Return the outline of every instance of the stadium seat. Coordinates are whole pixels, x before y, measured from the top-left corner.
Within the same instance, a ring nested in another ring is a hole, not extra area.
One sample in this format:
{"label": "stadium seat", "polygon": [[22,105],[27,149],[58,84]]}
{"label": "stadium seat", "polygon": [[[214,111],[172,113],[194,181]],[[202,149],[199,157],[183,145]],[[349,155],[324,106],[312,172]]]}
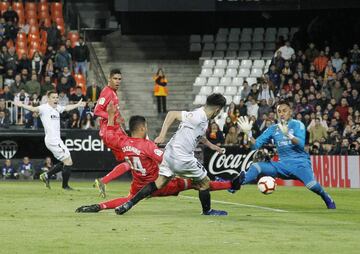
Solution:
{"label": "stadium seat", "polygon": [[238,59],[248,59],[249,57],[249,52],[247,51],[239,51],[238,54]]}
{"label": "stadium seat", "polygon": [[257,83],[257,78],[253,77],[247,77],[246,80],[250,86]]}
{"label": "stadium seat", "polygon": [[23,54],[24,54],[28,55],[27,50],[26,48],[20,48],[16,50],[16,52],[18,56],[19,60],[21,58]]}
{"label": "stadium seat", "polygon": [[212,57],[212,59],[216,60],[223,59],[224,59],[225,53],[224,55],[224,51],[214,51],[214,53]]}
{"label": "stadium seat", "polygon": [[232,68],[228,68],[226,71],[225,77],[236,77],[237,75],[237,69]]}
{"label": "stadium seat", "polygon": [[241,34],[247,34],[252,35],[253,31],[253,29],[251,28],[243,28],[241,32]]}
{"label": "stadium seat", "polygon": [[253,68],[257,68],[261,69],[264,68],[265,64],[265,61],[263,60],[254,60],[252,68],[253,66]]}
{"label": "stadium seat", "polygon": [[243,42],[242,44],[241,42],[240,50],[242,51],[246,51],[251,50],[252,47],[250,42]]}
{"label": "stadium seat", "polygon": [[201,77],[208,77],[212,76],[212,69],[207,68],[203,68],[205,69],[202,69],[200,76]]}
{"label": "stadium seat", "polygon": [[29,9],[31,10],[27,10],[25,13],[25,15],[26,19],[33,18],[37,19],[38,18],[37,13],[37,11],[35,10]]}
{"label": "stadium seat", "polygon": [[278,33],[277,36],[284,36],[285,39],[288,39],[289,31],[288,27],[281,27],[278,29]]}
{"label": "stadium seat", "polygon": [[[241,99],[241,96],[240,95],[237,95],[233,96],[233,101],[235,104],[239,104]],[[240,93],[239,91],[238,93]]]}
{"label": "stadium seat", "polygon": [[10,4],[9,2],[5,2],[1,1],[0,4],[0,10],[2,15],[3,13],[4,12],[8,9],[8,8]]}
{"label": "stadium seat", "polygon": [[263,35],[265,31],[266,30],[262,27],[258,27],[254,28],[254,30],[253,34],[255,34],[253,35],[259,34]]}
{"label": "stadium seat", "polygon": [[250,69],[252,65],[252,60],[242,60],[240,66],[240,68],[243,68]]}
{"label": "stadium seat", "polygon": [[14,43],[13,40],[9,39],[11,40],[9,40],[6,42],[6,46],[8,49],[14,47]]}
{"label": "stadium seat", "polygon": [[202,95],[196,95],[195,99],[193,103],[195,105],[204,105],[206,102],[207,97]]}
{"label": "stadium seat", "polygon": [[252,48],[254,50],[263,50],[264,48],[264,44],[261,42],[254,42]]}
{"label": "stadium seat", "polygon": [[266,34],[264,38],[264,41],[267,42],[275,42],[276,40],[276,34]]}
{"label": "stadium seat", "polygon": [[205,60],[203,64],[202,68],[213,68],[215,65],[215,61],[213,60],[208,59],[210,60]]}
{"label": "stadium seat", "polygon": [[210,42],[206,43],[205,42],[203,50],[208,51],[214,51],[215,49],[215,44],[213,43],[208,43]]}
{"label": "stadium seat", "polygon": [[239,36],[241,32],[241,29],[239,28],[231,28],[230,31],[230,36],[231,34],[238,35]]}
{"label": "stadium seat", "polygon": [[254,60],[255,59],[261,59],[262,55],[261,51],[256,50],[252,50],[254,51],[251,51],[249,58],[250,59]]}
{"label": "stadium seat", "polygon": [[52,26],[51,25],[51,18],[49,17],[47,18],[40,19],[40,22],[43,22],[43,26],[48,27]]}
{"label": "stadium seat", "polygon": [[205,77],[198,77],[195,79],[195,83],[194,81],[193,86],[202,86],[206,84],[207,80]]}
{"label": "stadium seat", "polygon": [[202,51],[202,53],[199,59],[202,60],[211,59],[212,55],[212,51]]}
{"label": "stadium seat", "polygon": [[38,3],[38,10],[39,14],[41,12],[47,12],[48,14],[49,10],[49,6],[48,3]]}
{"label": "stadium seat", "polygon": [[12,6],[14,11],[18,10],[22,10],[23,11],[24,10],[24,6],[22,2],[13,2]]}
{"label": "stadium seat", "polygon": [[263,74],[263,73],[262,69],[257,68],[253,68],[251,71],[250,77],[255,77],[257,78],[262,76]]}
{"label": "stadium seat", "polygon": [[274,51],[264,51],[262,58],[262,59],[267,60],[268,60],[272,59],[274,55]]}
{"label": "stadium seat", "polygon": [[226,50],[226,54],[224,58],[225,59],[227,60],[232,59],[236,59],[237,57],[237,52],[234,50],[228,50],[227,52]]}
{"label": "stadium seat", "polygon": [[194,34],[190,36],[190,43],[201,43],[201,36],[200,35],[196,35]]}
{"label": "stadium seat", "polygon": [[276,35],[277,33],[277,28],[273,27],[268,27],[267,29],[266,27],[265,35],[268,34],[272,34]]}
{"label": "stadium seat", "polygon": [[229,60],[228,67],[229,68],[238,68],[240,64],[239,61],[240,60]]}
{"label": "stadium seat", "polygon": [[231,34],[228,36],[228,40],[226,41],[231,42],[239,42],[239,34]]}
{"label": "stadium seat", "polygon": [[243,79],[244,78],[236,77],[232,79],[231,86],[242,86],[243,84]]}
{"label": "stadium seat", "polygon": [[231,42],[230,44],[229,42],[228,50],[239,50],[240,46],[239,48],[239,43],[237,42]]}
{"label": "stadium seat", "polygon": [[229,86],[231,83],[232,79],[229,77],[222,77],[220,80],[219,86]]}
{"label": "stadium seat", "polygon": [[249,42],[253,39],[252,38],[251,34],[243,34],[243,32],[240,36],[240,42]]}
{"label": "stadium seat", "polygon": [[229,95],[233,96],[236,95],[238,91],[237,87],[233,86],[227,86],[225,89],[224,95],[225,93],[225,95]]}
{"label": "stadium seat", "polygon": [[213,74],[214,77],[223,77],[225,73],[224,69],[220,68],[215,68]]}
{"label": "stadium seat", "polygon": [[76,74],[75,73],[74,78],[77,84],[80,83],[86,83],[86,81],[84,75],[80,74]]}
{"label": "stadium seat", "polygon": [[63,5],[62,7],[62,2],[52,2],[51,5],[51,12],[53,12],[57,10],[57,11],[61,11],[62,13]]}
{"label": "stadium seat", "polygon": [[217,93],[224,94],[225,88],[222,86],[215,86],[213,89],[213,93]]}
{"label": "stadium seat", "polygon": [[28,48],[27,47],[27,42],[26,41],[18,40],[17,40],[16,44],[16,48],[19,49],[23,48],[24,49]]}
{"label": "stadium seat", "polygon": [[273,42],[266,42],[265,44],[265,48],[263,49],[267,50],[271,50],[274,51],[276,47],[275,43]]}
{"label": "stadium seat", "polygon": [[25,9],[27,13],[29,10],[32,10],[36,12],[37,10],[37,6],[36,2],[32,2],[26,1],[25,4]]}
{"label": "stadium seat", "polygon": [[190,46],[190,52],[200,52],[201,50],[201,43],[191,43]]}
{"label": "stadium seat", "polygon": [[226,105],[230,105],[233,100],[232,97],[233,96],[227,95],[224,96],[226,100]]}
{"label": "stadium seat", "polygon": [[299,31],[299,27],[291,27],[290,30],[290,35],[292,36],[297,32]]}
{"label": "stadium seat", "polygon": [[214,36],[209,34],[205,35],[203,35],[203,37],[202,42],[205,43],[213,43],[214,41]]}
{"label": "stadium seat", "polygon": [[65,26],[60,24],[58,24],[57,27],[59,30],[61,35],[64,35],[65,31]]}
{"label": "stadium seat", "polygon": [[200,90],[199,95],[203,95],[207,96],[211,94],[212,92],[212,87],[208,86],[202,86]]}
{"label": "stadium seat", "polygon": [[216,44],[215,50],[219,51],[218,50],[224,51],[227,50],[227,44],[222,42],[218,42],[220,43],[216,43]]}
{"label": "stadium seat", "polygon": [[229,29],[227,28],[219,28],[218,33],[218,34],[227,35],[229,33]]}
{"label": "stadium seat", "polygon": [[219,84],[219,78],[217,77],[210,77],[207,82],[206,85],[209,86],[218,86]]}
{"label": "stadium seat", "polygon": [[227,34],[217,34],[216,37],[215,41],[218,43],[221,42],[226,42],[227,40]]}
{"label": "stadium seat", "polygon": [[227,67],[227,61],[225,60],[217,60],[216,63],[216,68],[223,68],[223,69]]}
{"label": "stadium seat", "polygon": [[254,34],[252,38],[252,41],[255,42],[263,42],[264,40],[264,38],[263,34]]}
{"label": "stadium seat", "polygon": [[41,20],[48,18],[50,18],[49,12],[47,11],[42,11],[38,13],[38,18]]}
{"label": "stadium seat", "polygon": [[27,20],[27,24],[29,24],[31,26],[39,26],[38,21],[38,19],[33,17],[28,18],[25,20]]}
{"label": "stadium seat", "polygon": [[241,68],[240,69],[238,75],[238,77],[248,77],[250,74],[250,69],[245,68],[247,69]]}

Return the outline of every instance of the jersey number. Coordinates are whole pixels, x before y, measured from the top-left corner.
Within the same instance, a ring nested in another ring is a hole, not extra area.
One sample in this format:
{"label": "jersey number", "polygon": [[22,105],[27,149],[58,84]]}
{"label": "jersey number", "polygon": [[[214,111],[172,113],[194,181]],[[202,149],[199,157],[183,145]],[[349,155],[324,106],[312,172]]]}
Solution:
{"label": "jersey number", "polygon": [[139,157],[131,157],[131,160],[130,158],[126,156],[125,159],[126,162],[129,163],[130,166],[133,170],[138,171],[144,176],[146,176],[146,170],[142,165]]}

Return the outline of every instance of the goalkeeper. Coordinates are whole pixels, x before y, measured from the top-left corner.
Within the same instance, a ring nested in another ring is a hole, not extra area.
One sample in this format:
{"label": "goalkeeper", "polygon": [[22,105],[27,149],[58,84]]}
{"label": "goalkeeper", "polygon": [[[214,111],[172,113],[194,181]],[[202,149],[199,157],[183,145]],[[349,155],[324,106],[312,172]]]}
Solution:
{"label": "goalkeeper", "polygon": [[293,179],[300,180],[310,190],[321,196],[325,203],[328,209],[336,209],[335,203],[328,193],[326,193],[322,187],[315,179],[312,168],[310,158],[308,153],[304,151],[305,139],[305,128],[303,123],[297,120],[291,119],[292,111],[290,105],[285,101],[280,101],[276,109],[279,122],[278,124],[274,124],[269,127],[255,140],[252,136],[251,130],[253,122],[249,122],[248,117],[241,117],[238,121],[240,127],[256,150],[273,140],[278,152],[279,158],[279,162],[261,162],[253,163],[247,172],[242,171],[239,180],[241,185],[250,183],[256,181],[259,175],[277,177],[284,179]]}

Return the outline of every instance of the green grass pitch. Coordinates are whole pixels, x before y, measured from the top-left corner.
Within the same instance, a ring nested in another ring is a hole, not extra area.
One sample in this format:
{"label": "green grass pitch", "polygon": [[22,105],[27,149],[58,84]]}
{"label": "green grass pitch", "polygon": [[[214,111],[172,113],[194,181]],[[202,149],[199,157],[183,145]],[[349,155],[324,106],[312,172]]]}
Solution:
{"label": "green grass pitch", "polygon": [[[0,181],[0,253],[164,253],[168,254],[177,253],[309,253],[360,253],[360,189],[327,189],[338,205],[338,210],[327,210],[319,197],[302,187],[280,187],[272,194],[267,196],[260,193],[255,186],[246,186],[240,191],[233,195],[225,191],[212,192],[213,208],[224,209],[230,213],[227,217],[200,216],[200,204],[197,198],[197,192],[191,190],[184,192],[178,197],[154,198],[143,201],[124,216],[117,216],[112,209],[95,214],[77,214],[73,212],[80,205],[97,203],[101,200],[96,189],[92,189],[92,182],[72,182],[72,186],[78,190],[71,192],[62,191],[58,182],[52,182],[52,190],[47,190],[41,182],[10,182]],[[114,182],[108,185],[108,199],[128,194],[129,182]]]}

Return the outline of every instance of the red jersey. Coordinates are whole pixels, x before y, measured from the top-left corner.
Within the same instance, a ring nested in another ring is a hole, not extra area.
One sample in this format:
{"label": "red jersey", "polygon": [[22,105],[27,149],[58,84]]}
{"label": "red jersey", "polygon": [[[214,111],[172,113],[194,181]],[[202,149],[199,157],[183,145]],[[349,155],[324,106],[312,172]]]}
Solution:
{"label": "red jersey", "polygon": [[105,143],[110,147],[118,151],[122,151],[126,161],[130,164],[132,171],[133,181],[139,184],[146,184],[156,180],[158,176],[159,169],[158,165],[162,162],[163,156],[163,152],[156,146],[154,142],[146,139],[129,137],[126,134],[120,135],[120,132],[117,131],[117,127],[113,126],[108,126],[106,132],[103,137]]}
{"label": "red jersey", "polygon": [[[115,91],[107,85],[108,86],[104,87],[100,94],[99,98],[95,107],[94,112],[95,115],[101,117],[100,124],[100,128],[107,125],[107,120],[108,118],[107,107],[111,100],[115,106],[119,109],[119,100]],[[117,119],[121,118],[121,116],[119,110],[118,110],[115,116],[114,120],[114,124],[118,126],[119,124],[117,120]]]}

